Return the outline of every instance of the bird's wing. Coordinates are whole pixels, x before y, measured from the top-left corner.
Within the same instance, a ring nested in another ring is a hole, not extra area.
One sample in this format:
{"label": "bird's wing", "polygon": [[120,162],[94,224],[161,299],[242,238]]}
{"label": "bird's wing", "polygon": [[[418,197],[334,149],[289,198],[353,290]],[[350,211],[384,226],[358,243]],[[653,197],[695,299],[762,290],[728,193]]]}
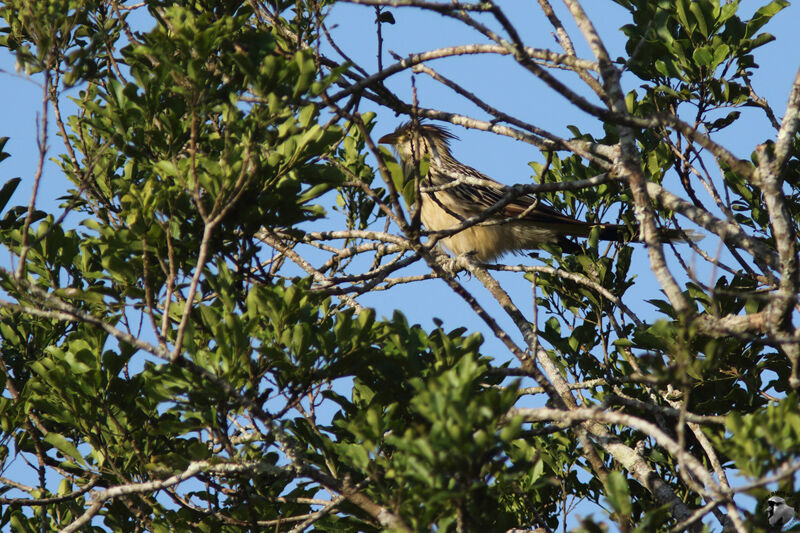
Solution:
{"label": "bird's wing", "polygon": [[[451,180],[452,186],[446,190],[465,205],[473,205],[481,207],[473,214],[477,214],[491,207],[501,200],[507,191],[507,187],[476,170],[461,164],[457,169],[446,169],[446,176]],[[543,200],[528,194],[519,196],[503,207],[491,218],[504,218],[519,217],[523,220],[542,223],[560,223],[586,225],[588,224],[562,214],[551,207]]]}

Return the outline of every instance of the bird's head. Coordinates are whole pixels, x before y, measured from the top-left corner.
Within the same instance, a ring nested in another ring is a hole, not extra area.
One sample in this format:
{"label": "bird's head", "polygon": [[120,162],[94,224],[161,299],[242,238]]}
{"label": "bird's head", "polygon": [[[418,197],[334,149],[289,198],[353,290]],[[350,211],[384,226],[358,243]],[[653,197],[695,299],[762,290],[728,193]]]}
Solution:
{"label": "bird's head", "polygon": [[436,159],[451,157],[449,144],[450,140],[458,138],[445,128],[431,124],[420,124],[412,121],[400,125],[395,131],[380,138],[379,143],[392,145],[402,160],[408,162],[415,160],[419,161],[426,157]]}
{"label": "bird's head", "polygon": [[777,496],[772,496],[767,500],[767,504],[770,508],[771,507],[777,506],[786,503],[784,498]]}
{"label": "bird's head", "polygon": [[787,504],[785,499],[779,496],[772,495],[767,501],[766,514],[770,526],[781,528],[793,520],[795,516],[795,512],[793,508]]}

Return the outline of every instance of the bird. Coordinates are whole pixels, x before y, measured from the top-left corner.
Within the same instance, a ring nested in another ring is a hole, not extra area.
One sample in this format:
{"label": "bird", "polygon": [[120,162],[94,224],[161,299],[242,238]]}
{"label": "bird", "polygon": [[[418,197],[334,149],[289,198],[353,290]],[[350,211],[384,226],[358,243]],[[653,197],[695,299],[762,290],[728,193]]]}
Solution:
{"label": "bird", "polygon": [[771,528],[775,528],[776,531],[780,531],[795,518],[795,510],[787,504],[784,498],[777,496],[771,496],[767,501],[767,505],[766,514],[768,522]]}
{"label": "bird", "polygon": [[[415,164],[425,159],[429,161],[428,171],[421,181],[420,218],[426,229],[432,233],[456,228],[469,218],[479,215],[500,201],[509,188],[454,158],[451,151],[450,142],[458,138],[444,127],[412,120],[402,124],[393,132],[380,138],[378,143],[391,145],[399,157],[406,180],[415,174]],[[519,253],[549,244],[556,244],[566,251],[574,251],[578,248],[568,237],[588,237],[594,228],[598,228],[600,240],[623,242],[632,240],[630,228],[617,224],[598,224],[581,221],[559,213],[542,199],[526,193],[517,197],[485,220],[439,240],[446,249],[457,255],[470,254],[480,262],[489,262],[509,252]],[[659,236],[664,240],[677,240],[682,236],[677,230],[666,230]]]}

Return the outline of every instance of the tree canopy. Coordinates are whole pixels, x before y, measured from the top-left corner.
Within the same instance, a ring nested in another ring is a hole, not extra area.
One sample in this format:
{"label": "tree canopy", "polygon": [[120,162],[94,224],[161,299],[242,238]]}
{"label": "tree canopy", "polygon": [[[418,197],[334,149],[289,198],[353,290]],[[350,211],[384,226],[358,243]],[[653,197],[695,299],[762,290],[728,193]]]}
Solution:
{"label": "tree canopy", "polygon": [[[624,56],[614,57],[579,0],[531,2],[530,11],[551,29],[533,39],[511,3],[414,0],[46,0],[1,2],[1,45],[41,93],[33,174],[0,179],[0,241],[10,259],[0,267],[0,526],[20,531],[603,531],[767,531],[763,502],[777,488],[793,506],[800,460],[800,333],[797,229],[800,215],[800,71],[784,108],[759,96],[754,52],[774,39],[763,27],[789,3],[774,0],[746,14],[737,0],[613,0],[626,14]],[[626,224],[632,243],[603,243],[596,232],[570,250],[546,245],[531,258],[506,256],[496,265],[447,255],[436,244],[444,235],[425,230],[415,206],[429,162],[422,158],[408,179],[396,157],[376,140],[396,126],[387,111],[409,120],[449,125],[528,144],[533,176],[509,185],[504,201],[529,193],[576,219]],[[498,76],[496,92],[486,97],[443,66],[481,55],[485,77],[504,67],[539,84],[556,104],[579,111],[584,118],[566,134],[536,122],[536,102],[515,100]],[[410,307],[382,316],[365,299],[392,310],[394,296],[413,290],[421,307],[439,290],[454,296],[475,321],[455,329],[444,320],[424,328]],[[469,40],[401,56],[383,46],[388,29],[411,35],[455,24]],[[343,4],[367,14],[371,25],[345,28],[363,34],[372,62],[353,58],[328,19]],[[740,135],[755,114],[772,128],[769,137]],[[733,130],[752,154],[745,160],[724,141]],[[53,180],[69,180],[69,193],[53,199]],[[0,160],[20,157],[3,137]],[[682,237],[676,242],[659,242],[665,228]],[[635,284],[643,269],[653,281],[647,287]],[[432,105],[428,87],[445,95]],[[51,157],[59,171],[45,172]]]}

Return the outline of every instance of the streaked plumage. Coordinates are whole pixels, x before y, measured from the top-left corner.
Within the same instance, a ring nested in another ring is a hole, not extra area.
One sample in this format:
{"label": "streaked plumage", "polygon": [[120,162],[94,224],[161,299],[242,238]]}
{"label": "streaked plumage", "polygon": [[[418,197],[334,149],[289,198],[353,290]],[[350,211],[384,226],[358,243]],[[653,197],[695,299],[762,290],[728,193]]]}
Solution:
{"label": "streaked plumage", "polygon": [[[429,231],[441,231],[457,227],[463,220],[479,214],[496,204],[506,192],[506,187],[478,171],[453,159],[448,142],[456,137],[443,128],[429,124],[405,123],[378,141],[393,146],[401,159],[407,177],[411,177],[415,160],[429,159],[429,169],[422,185],[421,221]],[[600,238],[605,240],[622,241],[630,239],[629,232],[624,226],[609,224],[590,224],[562,215],[531,194],[519,197],[478,225],[474,225],[440,241],[455,254],[473,253],[479,261],[489,261],[505,253],[538,248],[543,244],[570,245],[565,236],[588,237],[593,227],[601,227]],[[517,219],[498,223],[509,218]]]}

